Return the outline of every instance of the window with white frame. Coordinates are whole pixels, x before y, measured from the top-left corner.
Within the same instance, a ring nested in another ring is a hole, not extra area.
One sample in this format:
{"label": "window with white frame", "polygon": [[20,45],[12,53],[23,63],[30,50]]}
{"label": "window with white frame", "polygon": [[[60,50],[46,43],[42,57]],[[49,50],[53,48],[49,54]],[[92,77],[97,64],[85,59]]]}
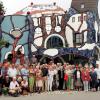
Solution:
{"label": "window with white frame", "polygon": [[83,39],[83,37],[81,33],[76,33],[75,36],[75,40],[76,44],[81,44]]}
{"label": "window with white frame", "polygon": [[84,21],[86,21],[87,20],[87,16],[84,16]]}
{"label": "window with white frame", "polygon": [[72,17],[72,22],[75,22],[75,17]]}
{"label": "window with white frame", "polygon": [[81,20],[81,16],[78,16],[78,22],[82,21]]}
{"label": "window with white frame", "polygon": [[51,17],[46,17],[46,21],[45,19],[46,22],[46,25],[51,25]]}
{"label": "window with white frame", "polygon": [[47,34],[49,34],[52,28],[51,23],[51,17],[50,16],[46,17],[46,21],[45,19],[46,23],[46,28]]}

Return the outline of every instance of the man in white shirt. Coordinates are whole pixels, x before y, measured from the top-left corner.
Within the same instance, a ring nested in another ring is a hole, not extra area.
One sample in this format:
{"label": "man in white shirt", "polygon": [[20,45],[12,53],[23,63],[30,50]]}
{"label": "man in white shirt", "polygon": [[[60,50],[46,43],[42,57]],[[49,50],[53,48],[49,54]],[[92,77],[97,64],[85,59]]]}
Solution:
{"label": "man in white shirt", "polygon": [[16,69],[14,64],[10,65],[10,68],[8,70],[8,75],[12,80],[12,78],[17,76],[17,69]]}
{"label": "man in white shirt", "polygon": [[20,86],[19,85],[17,81],[16,82],[16,77],[13,77],[13,79],[10,83],[9,89],[9,93],[13,95],[13,94],[21,92]]}

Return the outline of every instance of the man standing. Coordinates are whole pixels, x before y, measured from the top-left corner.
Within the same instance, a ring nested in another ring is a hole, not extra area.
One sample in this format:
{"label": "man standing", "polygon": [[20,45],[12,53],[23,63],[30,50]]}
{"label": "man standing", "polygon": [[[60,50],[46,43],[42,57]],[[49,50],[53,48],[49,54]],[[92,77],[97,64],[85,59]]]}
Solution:
{"label": "man standing", "polygon": [[48,71],[47,64],[43,64],[42,68],[41,68],[43,80],[43,90],[46,91],[47,91],[47,81]]}
{"label": "man standing", "polygon": [[95,70],[97,74],[97,81],[96,90],[98,90],[98,86],[100,90],[100,69],[98,64],[97,63]]}
{"label": "man standing", "polygon": [[17,69],[15,68],[15,64],[10,64],[10,68],[8,70],[8,75],[10,79],[11,82],[12,78],[17,76]]}
{"label": "man standing", "polygon": [[97,74],[95,70],[94,71],[94,67],[92,67],[92,69],[90,73],[91,79],[91,87],[93,92],[95,92],[97,89],[96,85],[97,87]]}
{"label": "man standing", "polygon": [[64,70],[63,66],[61,66],[60,62],[58,65],[59,69],[58,72],[59,84],[59,90],[63,90],[64,78]]}
{"label": "man standing", "polygon": [[29,69],[28,71],[28,66],[26,65],[20,65],[21,67],[21,71],[20,69],[21,76],[22,78],[26,78],[28,81]]}

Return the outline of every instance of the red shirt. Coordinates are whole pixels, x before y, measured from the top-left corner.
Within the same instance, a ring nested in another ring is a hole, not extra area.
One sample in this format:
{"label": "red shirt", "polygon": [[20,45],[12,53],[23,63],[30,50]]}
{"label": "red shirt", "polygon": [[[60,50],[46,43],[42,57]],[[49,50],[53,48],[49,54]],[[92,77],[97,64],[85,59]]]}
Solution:
{"label": "red shirt", "polygon": [[68,74],[65,74],[64,76],[64,80],[67,81],[68,81]]}
{"label": "red shirt", "polygon": [[82,71],[82,80],[85,81],[90,81],[90,76],[89,71]]}

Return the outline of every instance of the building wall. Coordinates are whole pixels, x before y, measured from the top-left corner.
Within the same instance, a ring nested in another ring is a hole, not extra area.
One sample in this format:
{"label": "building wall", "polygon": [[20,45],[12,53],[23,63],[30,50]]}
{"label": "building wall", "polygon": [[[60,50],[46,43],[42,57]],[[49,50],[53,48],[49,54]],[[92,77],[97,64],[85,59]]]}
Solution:
{"label": "building wall", "polygon": [[[6,59],[8,54],[13,53],[14,50],[15,52],[19,49],[17,48],[21,48],[21,53],[25,55],[26,56],[28,56],[29,52],[28,47],[28,39],[30,31],[29,24],[26,23],[28,23],[27,20],[27,16],[23,16],[19,15],[19,16],[12,15],[10,16],[5,16],[1,24],[2,38],[9,43],[8,47],[5,46],[1,48],[1,52],[0,53],[1,53],[1,57],[0,58],[1,58],[1,62],[3,62],[4,59]],[[17,58],[17,55],[16,56]]]}
{"label": "building wall", "polygon": [[[62,47],[73,47],[75,48],[80,47],[80,48],[88,42],[88,38],[87,40],[88,35],[86,34],[90,34],[89,32],[93,31],[96,38],[96,41],[89,44],[93,45],[92,44],[92,43],[96,43],[97,39],[97,33],[98,29],[97,24],[95,20],[91,23],[87,23],[87,13],[77,14],[72,15],[69,19],[70,20],[66,20],[66,13],[64,14],[56,14],[44,15],[32,17],[33,21],[33,23],[29,22],[29,20],[27,16],[15,16],[17,15],[11,16],[5,16],[4,19],[1,24],[2,34],[2,38],[4,38],[4,40],[9,41],[7,42],[11,45],[8,47],[3,47],[1,50],[1,61],[2,63],[4,59],[8,57],[6,56],[13,51],[17,51],[21,44],[22,46],[22,54],[26,55],[24,56],[29,56],[30,54],[30,52],[29,51],[33,52],[37,50],[37,49],[41,47],[42,48],[46,48],[46,50],[48,45],[47,43],[50,38],[54,37],[58,37],[62,42]],[[75,36],[76,33],[78,33],[78,35],[82,34],[82,38],[79,40],[84,40],[80,43],[76,43]],[[16,44],[15,44],[17,37],[14,36],[19,34],[18,33],[18,32],[12,32],[12,30],[19,30],[19,32],[20,35]],[[34,43],[31,43],[31,49],[30,51],[29,47],[30,44],[28,43],[31,38],[32,40],[30,41]],[[33,27],[34,28],[30,28],[30,23]],[[93,30],[91,30],[91,29],[91,24],[93,28]],[[33,44],[37,45],[36,47],[34,46],[33,45]],[[90,26],[87,25],[90,24]],[[89,21],[91,22],[91,20]],[[87,49],[86,47],[85,49]]]}
{"label": "building wall", "polygon": [[[87,29],[88,31],[87,26],[87,24],[86,19],[87,21],[87,16],[84,12],[84,14],[76,14],[70,17],[69,21],[64,24],[66,25],[61,26],[62,21],[61,23],[62,19],[63,20],[62,16],[57,15],[55,19],[53,20],[56,20],[55,25],[56,26],[52,26],[51,23],[51,17],[52,15],[48,17],[48,16],[44,18],[44,21],[41,21],[44,22],[44,26],[43,29],[39,23],[41,23],[37,20],[40,20],[37,18],[33,18],[34,25],[37,27],[35,31],[34,39],[35,38],[36,38],[34,42],[37,46],[41,46],[45,48],[46,48],[46,42],[43,41],[47,40],[46,41],[50,38],[47,37],[53,36],[51,35],[56,36],[58,36],[55,34],[59,34],[57,35],[61,36],[61,40],[65,42],[62,43],[66,43],[62,46],[66,47],[67,42],[68,43],[68,47],[73,47],[75,46],[74,43],[74,34],[75,32],[82,33],[83,35],[83,44],[87,42],[87,32],[88,34]],[[97,34],[98,30],[97,23],[95,20],[94,26],[96,31],[95,37],[96,35],[96,42],[97,40]],[[58,21],[57,18],[59,19],[59,26],[57,26]],[[81,17],[83,17],[83,22],[81,21]],[[82,46],[82,43],[81,45],[76,45],[76,46],[80,47],[78,46]],[[58,16],[60,17],[57,17]],[[43,43],[45,44],[42,44]]]}
{"label": "building wall", "polygon": [[[98,1],[100,0],[72,0],[72,2],[71,7],[79,11],[79,12],[92,11],[97,13]],[[81,8],[81,5],[84,5],[84,9]]]}

